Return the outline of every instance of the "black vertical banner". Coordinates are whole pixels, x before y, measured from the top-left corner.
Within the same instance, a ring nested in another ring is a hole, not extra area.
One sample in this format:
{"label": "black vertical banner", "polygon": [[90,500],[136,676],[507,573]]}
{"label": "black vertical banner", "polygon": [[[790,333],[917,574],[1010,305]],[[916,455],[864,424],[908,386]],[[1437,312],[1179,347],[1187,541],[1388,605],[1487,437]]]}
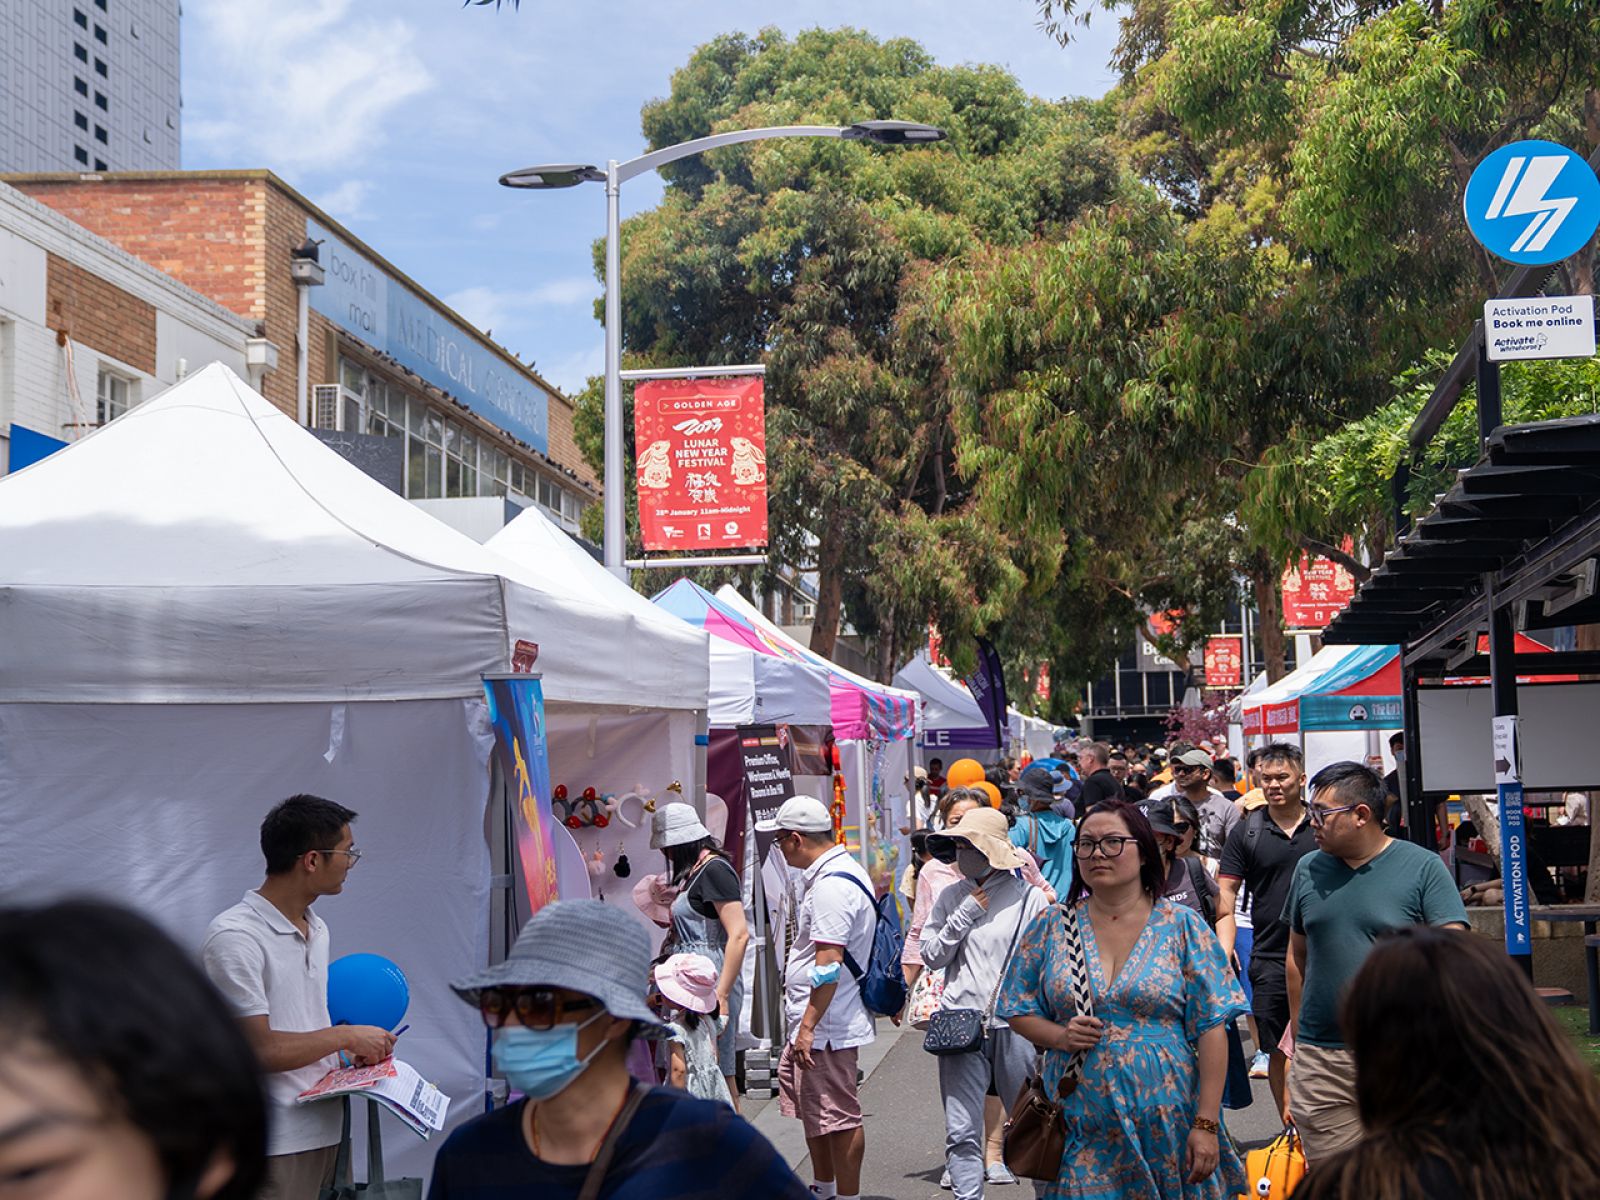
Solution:
{"label": "black vertical banner", "polygon": [[[774,817],[784,801],[793,795],[793,772],[786,739],[781,739],[776,725],[739,726],[740,751],[752,824]],[[756,836],[756,863],[764,862],[776,835],[757,831]]]}

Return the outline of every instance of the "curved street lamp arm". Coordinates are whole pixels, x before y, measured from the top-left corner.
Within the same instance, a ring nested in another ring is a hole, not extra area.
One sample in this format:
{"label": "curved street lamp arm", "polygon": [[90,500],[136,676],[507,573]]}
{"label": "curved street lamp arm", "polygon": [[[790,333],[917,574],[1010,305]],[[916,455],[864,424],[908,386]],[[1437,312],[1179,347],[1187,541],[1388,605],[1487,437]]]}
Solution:
{"label": "curved street lamp arm", "polygon": [[723,146],[779,137],[826,137],[839,138],[845,135],[845,126],[784,126],[732,131],[713,135],[670,146],[617,164],[617,182],[621,184],[638,175],[690,156]]}

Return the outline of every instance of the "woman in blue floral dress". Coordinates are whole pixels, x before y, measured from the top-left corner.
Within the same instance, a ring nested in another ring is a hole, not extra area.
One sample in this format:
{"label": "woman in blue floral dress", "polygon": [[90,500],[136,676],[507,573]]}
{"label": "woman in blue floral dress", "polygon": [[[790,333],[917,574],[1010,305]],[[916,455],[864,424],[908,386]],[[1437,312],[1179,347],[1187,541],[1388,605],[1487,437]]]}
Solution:
{"label": "woman in blue floral dress", "polygon": [[[1078,828],[1072,886],[1065,906],[1052,906],[1031,923],[1009,966],[996,1010],[1015,1030],[1045,1052],[1044,1081],[1052,1097],[1074,1051],[1088,1051],[1080,1084],[1062,1106],[1068,1136],[1060,1176],[1043,1195],[1064,1200],[1228,1200],[1246,1190],[1242,1162],[1219,1127],[1227,1058],[1225,1023],[1249,1010],[1219,944],[1199,913],[1161,898],[1164,882],[1159,852],[1147,819],[1133,806],[1114,801],[1098,807]],[[1075,1016],[1066,929],[1066,920],[1078,923],[1093,993],[1094,1017]]]}

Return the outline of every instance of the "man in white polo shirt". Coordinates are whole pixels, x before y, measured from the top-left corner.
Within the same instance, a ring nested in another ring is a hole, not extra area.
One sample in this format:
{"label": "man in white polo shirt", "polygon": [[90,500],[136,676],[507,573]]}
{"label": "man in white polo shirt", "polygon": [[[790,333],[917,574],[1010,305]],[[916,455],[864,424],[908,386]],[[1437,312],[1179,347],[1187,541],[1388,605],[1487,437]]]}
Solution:
{"label": "man in white polo shirt", "polygon": [[356,1063],[378,1062],[390,1055],[394,1040],[390,1032],[371,1026],[332,1026],[327,1006],[328,928],[309,906],[320,897],[339,893],[360,852],[354,848],[350,824],[356,813],[320,797],[296,795],[276,806],[261,823],[260,840],[268,871],[262,885],[211,921],[203,944],[202,961],[208,976],[233,1006],[263,1068],[269,1104],[268,1178],[259,1200],[315,1200],[331,1182],[342,1123],[340,1105],[331,1101],[298,1106],[294,1099],[338,1064],[338,1052],[347,1052]]}
{"label": "man in white polo shirt", "polygon": [[813,1192],[817,1197],[857,1200],[865,1142],[856,1076],[858,1048],[875,1040],[875,1027],[863,1003],[858,980],[845,962],[846,951],[862,969],[870,961],[876,920],[871,879],[853,855],[835,841],[829,809],[812,797],[787,799],[772,820],[756,823],[757,831],[778,834],[774,842],[790,867],[803,872],[797,927],[785,969],[785,1007],[789,1040],[779,1060],[780,1112],[801,1119],[813,1165]]}

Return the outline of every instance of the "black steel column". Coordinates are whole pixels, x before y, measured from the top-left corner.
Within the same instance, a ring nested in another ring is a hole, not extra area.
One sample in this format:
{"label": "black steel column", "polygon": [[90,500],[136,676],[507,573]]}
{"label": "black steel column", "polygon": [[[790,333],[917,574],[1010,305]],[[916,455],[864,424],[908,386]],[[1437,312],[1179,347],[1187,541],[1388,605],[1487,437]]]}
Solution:
{"label": "black steel column", "polygon": [[1437,841],[1428,804],[1423,793],[1418,682],[1418,676],[1414,666],[1408,659],[1402,645],[1401,650],[1402,723],[1404,762],[1400,765],[1400,779],[1408,840],[1433,849]]}
{"label": "black steel column", "polygon": [[1477,407],[1480,447],[1487,442],[1488,438],[1502,423],[1502,395],[1499,363],[1488,360],[1485,336],[1479,343],[1477,366]]}
{"label": "black steel column", "polygon": [[[1528,882],[1519,755],[1513,746],[1508,762],[1516,764],[1517,773],[1510,781],[1497,783],[1500,812],[1500,848],[1504,889],[1506,948],[1531,979],[1533,975],[1530,932],[1531,886]],[[1485,577],[1485,593],[1489,606],[1489,638],[1492,704],[1495,718],[1518,716],[1517,685],[1515,663],[1515,635],[1512,609],[1500,604],[1489,577]],[[1496,773],[1503,778],[1504,767],[1496,761]]]}

